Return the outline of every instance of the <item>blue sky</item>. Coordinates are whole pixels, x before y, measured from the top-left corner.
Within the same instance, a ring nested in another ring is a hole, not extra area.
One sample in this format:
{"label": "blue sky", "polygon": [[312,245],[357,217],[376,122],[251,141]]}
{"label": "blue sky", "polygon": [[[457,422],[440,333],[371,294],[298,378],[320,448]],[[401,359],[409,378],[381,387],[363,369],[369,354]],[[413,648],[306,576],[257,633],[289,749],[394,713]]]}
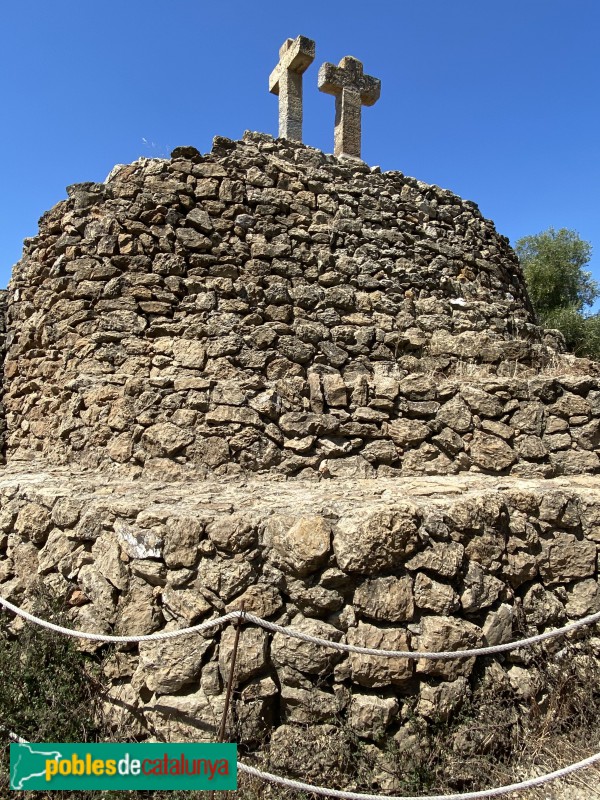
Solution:
{"label": "blue sky", "polygon": [[551,226],[573,228],[596,248],[590,268],[600,282],[600,105],[598,100],[600,79],[600,4],[595,0],[409,0],[357,2],[204,2],[200,0],[51,0],[4,0],[0,14],[0,78],[3,124],[0,128],[0,286],[5,286],[20,255],[23,237],[35,234],[39,216],[63,197],[68,183],[103,180],[115,163],[127,163],[141,156],[167,156],[176,145],[191,144],[206,152],[215,134],[238,139],[246,128],[277,134],[277,98],[268,93],[267,82],[283,39],[301,34],[317,40],[317,59],[305,75],[305,143],[332,152],[334,99],[316,90],[318,65],[351,54],[364,62],[366,72],[382,79],[381,100],[363,113],[363,157],[368,161],[452,190],[476,203],[511,242]]}

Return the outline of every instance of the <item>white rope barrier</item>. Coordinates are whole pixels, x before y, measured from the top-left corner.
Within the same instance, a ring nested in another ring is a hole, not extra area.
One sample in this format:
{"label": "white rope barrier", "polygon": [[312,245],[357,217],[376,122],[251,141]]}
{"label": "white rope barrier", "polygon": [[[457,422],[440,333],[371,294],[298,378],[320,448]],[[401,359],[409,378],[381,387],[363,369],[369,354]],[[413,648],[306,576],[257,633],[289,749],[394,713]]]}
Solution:
{"label": "white rope barrier", "polygon": [[[592,766],[600,761],[600,752],[581,761],[547,774],[520,782],[505,786],[472,792],[440,795],[412,796],[397,796],[366,794],[332,789],[286,778],[262,771],[238,761],[238,771],[267,782],[274,783],[298,791],[308,792],[322,796],[337,798],[339,800],[483,800],[487,798],[498,797],[513,792],[518,792],[537,787]],[[8,730],[8,737],[17,743],[28,744],[29,741]]]}
{"label": "white rope barrier", "polygon": [[519,792],[545,784],[591,766],[600,761],[600,752],[590,757],[571,765],[539,777],[505,786],[479,791],[446,795],[409,796],[395,796],[358,793],[330,789],[280,777],[243,764],[238,761],[238,770],[262,780],[300,791],[310,792],[318,795],[336,798],[340,800],[479,800],[485,798],[497,797],[513,792]]}
{"label": "white rope barrier", "polygon": [[267,630],[284,634],[297,639],[343,652],[356,653],[368,655],[419,660],[417,659],[444,660],[462,658],[467,658],[510,651],[542,642],[554,638],[565,635],[575,630],[600,621],[600,612],[581,619],[564,627],[513,642],[498,645],[454,651],[402,651],[370,648],[340,643],[305,634],[292,628],[284,627],[267,621],[248,613],[242,615],[245,620],[253,623]]}
{"label": "white rope barrier", "polygon": [[569,633],[600,621],[600,612],[588,616],[560,628],[512,642],[491,646],[453,651],[404,651],[369,648],[341,643],[309,635],[297,630],[270,622],[248,612],[234,611],[212,620],[186,628],[137,636],[120,636],[104,634],[89,633],[68,628],[43,620],[16,606],[0,596],[0,604],[17,615],[37,625],[71,637],[110,643],[132,643],[163,640],[210,630],[224,623],[239,619],[257,625],[268,631],[280,633],[299,640],[343,652],[385,657],[409,659],[447,660],[496,654],[534,645]]}
{"label": "white rope barrier", "polygon": [[[28,740],[24,739],[11,731],[7,731],[9,739],[13,740],[14,742],[23,744],[27,744],[31,743]],[[2,730],[7,730],[3,728],[2,728]]]}
{"label": "white rope barrier", "polygon": [[213,629],[223,623],[232,621],[240,617],[241,612],[236,611],[191,627],[169,631],[164,631],[152,634],[133,636],[121,636],[83,632],[61,626],[41,619],[16,606],[0,596],[0,604],[20,617],[39,626],[70,637],[95,641],[118,643],[132,643],[170,639],[194,633],[200,633]]}

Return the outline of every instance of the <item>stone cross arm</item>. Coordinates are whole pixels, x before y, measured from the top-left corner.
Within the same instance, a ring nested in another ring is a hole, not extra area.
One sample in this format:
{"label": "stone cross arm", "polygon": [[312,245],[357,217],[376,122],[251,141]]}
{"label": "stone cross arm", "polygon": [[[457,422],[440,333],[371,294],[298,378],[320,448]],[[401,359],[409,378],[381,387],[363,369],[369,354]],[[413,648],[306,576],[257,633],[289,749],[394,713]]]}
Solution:
{"label": "stone cross arm", "polygon": [[360,95],[362,104],[370,106],[376,103],[380,96],[381,90],[381,80],[364,74],[362,62],[351,56],[346,56],[340,62],[338,66],[327,62],[320,67],[318,78],[318,87],[321,91],[335,96],[339,95],[346,89],[357,91]]}
{"label": "stone cross arm", "polygon": [[269,78],[269,91],[277,95],[280,93],[280,82],[284,71],[288,70],[302,75],[314,60],[315,56],[315,41],[303,36],[299,36],[295,39],[287,39],[279,50],[280,61],[271,74]]}
{"label": "stone cross arm", "polygon": [[287,39],[279,50],[280,61],[271,74],[269,80],[269,91],[279,96],[279,137],[302,141],[302,75],[315,58],[315,41],[299,35],[296,39]]}

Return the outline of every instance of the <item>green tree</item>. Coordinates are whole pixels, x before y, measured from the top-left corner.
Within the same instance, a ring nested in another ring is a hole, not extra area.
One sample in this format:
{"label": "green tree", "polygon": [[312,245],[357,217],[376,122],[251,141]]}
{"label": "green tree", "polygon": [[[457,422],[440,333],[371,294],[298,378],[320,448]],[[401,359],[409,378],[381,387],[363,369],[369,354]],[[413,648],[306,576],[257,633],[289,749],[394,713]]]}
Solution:
{"label": "green tree", "polygon": [[585,268],[590,261],[592,248],[590,243],[581,239],[577,232],[563,228],[557,231],[551,228],[541,233],[519,239],[515,248],[522,265],[530,297],[540,322],[544,327],[560,330],[565,337],[569,350],[579,355],[600,359],[600,315],[586,315],[584,308],[591,306],[600,295],[600,287]]}

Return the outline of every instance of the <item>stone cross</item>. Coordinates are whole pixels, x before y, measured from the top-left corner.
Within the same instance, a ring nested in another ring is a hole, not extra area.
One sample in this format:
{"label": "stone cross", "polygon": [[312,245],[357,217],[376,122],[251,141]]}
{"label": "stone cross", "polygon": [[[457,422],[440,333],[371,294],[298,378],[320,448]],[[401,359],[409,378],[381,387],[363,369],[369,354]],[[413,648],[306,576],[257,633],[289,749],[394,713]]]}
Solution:
{"label": "stone cross", "polygon": [[345,155],[361,158],[361,105],[371,106],[380,98],[381,80],[364,74],[362,62],[351,56],[347,56],[342,59],[337,67],[329,62],[321,66],[318,77],[318,87],[320,91],[334,95],[336,99],[336,107],[334,145],[334,155],[338,156]]}
{"label": "stone cross", "polygon": [[279,96],[279,137],[293,140],[302,141],[302,122],[303,118],[302,95],[302,75],[315,58],[315,42],[303,36],[298,36],[295,40],[287,39],[279,51],[280,61],[271,74],[269,80],[269,91]]}

